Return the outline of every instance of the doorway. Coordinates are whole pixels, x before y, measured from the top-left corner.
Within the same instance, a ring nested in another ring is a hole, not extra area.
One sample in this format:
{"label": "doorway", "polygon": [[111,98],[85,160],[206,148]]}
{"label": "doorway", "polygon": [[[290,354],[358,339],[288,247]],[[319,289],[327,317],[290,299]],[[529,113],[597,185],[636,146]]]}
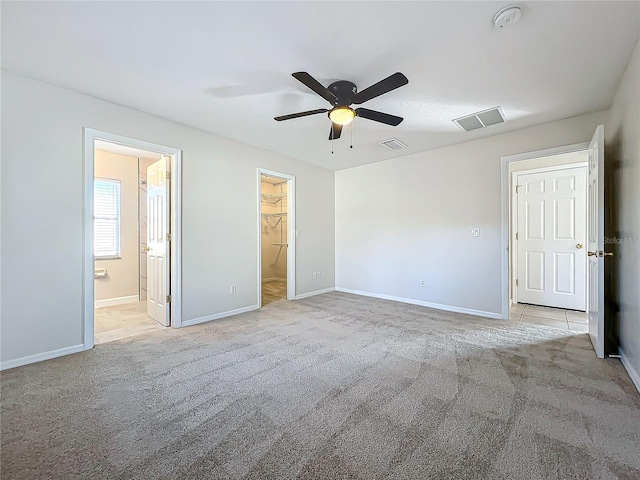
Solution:
{"label": "doorway", "polygon": [[581,332],[588,331],[588,319],[586,313],[586,249],[587,169],[588,153],[583,151],[534,158],[510,165],[511,183],[512,213],[510,221],[511,241],[511,318],[528,323],[541,324]]}
{"label": "doorway", "polygon": [[180,152],[174,149],[85,128],[85,155],[84,328],[85,350],[94,345],[142,334],[169,326],[179,327],[181,323],[180,310],[180,233],[179,202]]}
{"label": "doorway", "polygon": [[295,189],[295,178],[289,175],[258,169],[259,228],[258,237],[259,241],[258,296],[258,305],[265,306],[279,300],[291,299],[295,298],[295,225],[294,207]]}
{"label": "doorway", "polygon": [[94,246],[95,266],[94,281],[95,303],[95,321],[94,336],[96,344],[134,336],[159,327],[159,323],[148,316],[147,307],[147,233],[147,170],[160,162],[162,155],[100,140],[95,140],[94,187]]}
{"label": "doorway", "polygon": [[[521,279],[521,274],[513,275],[517,261],[516,224],[517,215],[515,199],[517,183],[514,183],[513,172],[521,170],[571,164],[563,155],[580,157],[578,162],[573,163],[587,164],[586,227],[587,233],[585,242],[576,241],[575,250],[580,250],[587,259],[585,267],[586,285],[585,313],[580,312],[582,325],[581,331],[588,332],[596,354],[600,358],[604,357],[605,322],[604,317],[604,259],[612,254],[604,250],[604,191],[603,187],[604,169],[604,126],[598,125],[590,142],[502,157],[502,305],[502,318],[506,320],[522,319],[528,309],[545,309],[549,312],[550,307],[518,304],[518,293],[516,281]],[[570,328],[569,312],[574,310],[556,309],[560,319]]]}
{"label": "doorway", "polygon": [[515,283],[511,302],[581,311],[586,310],[586,252],[587,154],[580,154],[556,156],[557,161],[576,160],[584,156],[583,162],[517,171],[513,172],[513,212],[511,229],[514,234],[512,274]]}

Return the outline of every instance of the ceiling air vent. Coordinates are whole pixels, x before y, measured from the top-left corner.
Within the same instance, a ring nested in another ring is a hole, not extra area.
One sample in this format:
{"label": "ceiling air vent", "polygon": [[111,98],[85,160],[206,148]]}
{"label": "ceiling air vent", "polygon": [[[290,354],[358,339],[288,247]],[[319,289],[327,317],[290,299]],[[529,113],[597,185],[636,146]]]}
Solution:
{"label": "ceiling air vent", "polygon": [[462,117],[453,120],[454,123],[463,130],[468,132],[477,129],[505,122],[505,118],[500,107],[493,108]]}
{"label": "ceiling air vent", "polygon": [[390,139],[380,142],[379,143],[379,144],[391,150],[397,150],[407,148],[407,147],[408,146],[396,139]]}

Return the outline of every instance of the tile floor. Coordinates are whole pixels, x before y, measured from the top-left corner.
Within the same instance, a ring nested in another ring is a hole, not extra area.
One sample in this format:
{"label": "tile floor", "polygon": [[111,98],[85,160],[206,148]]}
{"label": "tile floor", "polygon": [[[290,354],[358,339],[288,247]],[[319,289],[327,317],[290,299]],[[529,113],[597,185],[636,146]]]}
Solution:
{"label": "tile floor", "polygon": [[113,341],[137,335],[143,334],[151,330],[156,330],[166,328],[147,316],[146,311],[146,302],[137,302],[113,306],[95,308],[94,340],[95,344],[99,344]]}
{"label": "tile floor", "polygon": [[586,312],[524,304],[516,304],[511,307],[510,314],[511,320],[555,327],[583,333],[588,333],[588,317]]}

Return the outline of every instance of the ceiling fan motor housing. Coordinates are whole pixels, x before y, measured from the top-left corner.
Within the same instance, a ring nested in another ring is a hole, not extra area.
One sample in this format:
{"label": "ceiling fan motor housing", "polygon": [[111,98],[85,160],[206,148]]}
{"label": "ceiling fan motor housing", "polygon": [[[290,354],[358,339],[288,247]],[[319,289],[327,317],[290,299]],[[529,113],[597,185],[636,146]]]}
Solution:
{"label": "ceiling fan motor housing", "polygon": [[351,82],[342,80],[331,83],[327,89],[338,98],[332,103],[336,106],[348,106],[352,104],[354,96],[357,92],[357,88],[355,84]]}

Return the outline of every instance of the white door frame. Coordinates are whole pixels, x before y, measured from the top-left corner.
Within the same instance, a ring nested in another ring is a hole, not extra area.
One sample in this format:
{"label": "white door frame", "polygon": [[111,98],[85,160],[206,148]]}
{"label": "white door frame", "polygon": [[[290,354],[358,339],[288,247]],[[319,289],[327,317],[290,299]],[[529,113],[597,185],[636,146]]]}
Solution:
{"label": "white door frame", "polygon": [[182,196],[181,182],[182,164],[182,151],[178,149],[101,131],[83,127],[84,164],[83,243],[83,334],[85,351],[94,347],[94,300],[95,296],[93,239],[94,235],[93,218],[93,208],[95,155],[94,151],[95,140],[102,140],[113,143],[159,153],[171,156],[171,184],[170,188],[171,216],[170,226],[172,235],[170,267],[171,271],[171,281],[170,290],[172,298],[171,305],[171,325],[175,328],[182,327],[181,306],[181,204]]}
{"label": "white door frame", "polygon": [[511,178],[509,174],[509,167],[511,163],[538,158],[582,151],[587,151],[589,147],[589,142],[576,144],[529,152],[501,157],[501,251],[502,273],[501,279],[502,303],[501,319],[509,320],[510,308],[511,291],[510,276],[510,268],[511,218],[510,214],[512,205],[512,189]]}
{"label": "white door frame", "polygon": [[296,248],[295,242],[296,238],[295,213],[295,176],[290,175],[261,168],[257,168],[257,263],[257,304],[260,309],[262,306],[262,271],[261,254],[262,244],[261,191],[261,179],[262,175],[278,178],[287,181],[287,300],[294,300],[296,295],[296,280],[295,276],[296,270],[295,256]]}
{"label": "white door frame", "polygon": [[[544,173],[582,167],[586,169],[588,165],[587,161],[535,168],[524,170],[519,170],[511,173],[510,194],[512,206],[510,220],[511,222],[509,227],[510,233],[510,249],[511,253],[510,257],[511,265],[510,272],[511,300],[513,304],[518,302],[517,294],[518,292],[515,281],[518,276],[518,243],[515,236],[517,223],[518,197],[514,188],[518,183],[518,176],[536,173]],[[585,296],[585,309],[587,300]]]}

